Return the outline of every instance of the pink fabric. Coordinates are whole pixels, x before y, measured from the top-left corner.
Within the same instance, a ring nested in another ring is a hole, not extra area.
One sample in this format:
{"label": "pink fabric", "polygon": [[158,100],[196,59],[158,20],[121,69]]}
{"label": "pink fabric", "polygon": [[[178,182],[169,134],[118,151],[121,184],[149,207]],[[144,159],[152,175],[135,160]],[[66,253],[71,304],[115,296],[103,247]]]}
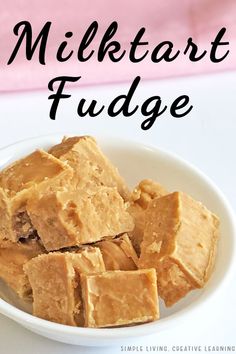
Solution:
{"label": "pink fabric", "polygon": [[[48,82],[56,76],[62,75],[83,76],[78,85],[132,80],[135,76],[139,75],[144,79],[151,79],[181,75],[195,74],[219,70],[236,69],[236,0],[147,0],[118,0],[114,1],[106,0],[69,0],[65,1],[51,0],[7,0],[0,3],[0,91],[42,88],[47,88]],[[129,43],[141,27],[146,26],[145,40],[149,40],[149,49],[154,48],[161,40],[170,40],[174,43],[174,47],[183,51],[186,45],[187,38],[191,36],[202,50],[210,48],[210,43],[215,37],[221,27],[226,27],[227,31],[224,38],[230,42],[230,55],[222,62],[218,64],[211,63],[208,56],[199,62],[191,63],[185,56],[180,56],[173,62],[169,63],[163,62],[155,64],[149,58],[135,65],[128,60],[128,56],[118,63],[113,63],[108,59],[99,64],[95,56],[87,62],[83,63],[78,62],[76,55],[79,43],[87,27],[95,19],[99,24],[99,32],[91,45],[96,50],[104,32],[112,21],[118,21],[119,27],[116,37],[122,44],[123,48],[128,49]],[[30,62],[25,59],[25,50],[21,49],[13,63],[7,67],[7,62],[18,38],[13,34],[13,28],[16,23],[23,20],[29,20],[33,26],[34,39],[46,21],[52,21],[47,47],[45,67],[39,64],[36,55]],[[75,34],[69,41],[68,49],[74,49],[74,56],[65,63],[58,63],[55,58],[57,49],[61,42],[65,39],[64,35],[66,31],[71,31]]]}

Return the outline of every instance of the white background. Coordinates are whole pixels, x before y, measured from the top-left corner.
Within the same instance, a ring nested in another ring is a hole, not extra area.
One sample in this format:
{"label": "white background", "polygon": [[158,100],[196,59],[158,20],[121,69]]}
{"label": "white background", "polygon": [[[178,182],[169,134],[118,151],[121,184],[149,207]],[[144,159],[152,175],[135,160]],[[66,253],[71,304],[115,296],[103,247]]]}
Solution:
{"label": "white background", "polygon": [[[161,96],[164,104],[170,105],[175,98],[182,94],[188,94],[194,107],[191,113],[183,119],[174,119],[167,112],[158,119],[150,130],[142,132],[140,125],[143,120],[140,111],[130,118],[110,118],[104,113],[102,117],[92,118],[79,118],[76,113],[76,108],[80,99],[84,97],[90,101],[96,99],[107,106],[117,95],[128,92],[129,84],[88,87],[66,90],[72,94],[71,99],[64,100],[59,106],[57,119],[53,121],[49,119],[49,111],[51,103],[47,98],[50,93],[46,90],[32,93],[10,94],[0,94],[0,148],[31,136],[68,132],[75,134],[108,135],[117,136],[166,149],[179,155],[198,167],[210,177],[220,187],[236,211],[236,114],[235,110],[236,94],[236,71],[206,76],[191,77],[171,80],[141,82],[134,96],[133,103],[141,105],[148,97],[155,95]],[[35,354],[110,353],[114,354],[121,353],[121,346],[130,345],[138,346],[135,351],[151,352],[151,346],[162,346],[167,345],[171,353],[177,345],[200,345],[203,352],[212,350],[204,348],[205,345],[236,345],[235,307],[236,291],[236,282],[213,299],[206,314],[200,311],[191,322],[184,323],[163,333],[126,343],[120,343],[120,346],[112,348],[89,348],[72,346],[51,341],[31,333],[12,321],[0,315],[0,353],[15,354]]]}

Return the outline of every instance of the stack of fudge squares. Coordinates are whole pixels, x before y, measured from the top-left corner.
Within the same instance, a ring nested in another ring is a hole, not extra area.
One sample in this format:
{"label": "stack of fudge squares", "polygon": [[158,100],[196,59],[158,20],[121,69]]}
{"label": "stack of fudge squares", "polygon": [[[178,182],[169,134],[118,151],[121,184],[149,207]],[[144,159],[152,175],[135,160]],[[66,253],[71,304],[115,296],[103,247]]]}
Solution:
{"label": "stack of fudge squares", "polygon": [[117,170],[101,151],[94,138],[86,136],[64,138],[58,145],[51,147],[49,151],[37,150],[0,171],[0,276],[24,301],[33,301],[33,314],[44,319],[67,325],[99,328],[131,325],[153,321],[159,318],[159,296],[163,299],[166,306],[171,306],[181,299],[193,289],[202,288],[208,280],[212,272],[216,253],[219,225],[219,219],[199,202],[181,192],[170,193],[162,186],[151,180],[143,180],[131,193]]}

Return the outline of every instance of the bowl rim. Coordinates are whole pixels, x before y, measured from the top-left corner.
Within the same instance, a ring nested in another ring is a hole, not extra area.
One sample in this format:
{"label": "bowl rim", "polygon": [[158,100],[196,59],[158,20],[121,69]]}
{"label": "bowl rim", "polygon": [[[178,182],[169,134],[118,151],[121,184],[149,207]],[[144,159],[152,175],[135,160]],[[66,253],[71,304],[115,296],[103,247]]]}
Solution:
{"label": "bowl rim", "polygon": [[[122,339],[152,334],[158,331],[164,330],[171,326],[171,322],[175,321],[178,317],[178,323],[182,322],[199,309],[199,302],[202,306],[207,304],[210,299],[222,290],[224,284],[228,283],[232,276],[233,265],[236,261],[234,256],[235,250],[236,222],[234,212],[227,199],[215,183],[198,168],[181,157],[176,154],[164,149],[159,148],[152,144],[145,144],[141,143],[136,140],[130,140],[122,138],[103,135],[98,134],[96,138],[101,145],[103,139],[105,144],[121,147],[124,145],[129,148],[144,149],[156,153],[169,160],[175,160],[176,163],[189,170],[198,177],[205,183],[210,186],[213,191],[218,197],[222,204],[227,214],[234,236],[231,241],[232,245],[231,259],[228,265],[228,268],[221,281],[221,286],[215,287],[208,292],[204,297],[201,296],[185,307],[176,313],[172,314],[165,318],[152,322],[129,327],[109,328],[98,328],[76,327],[60,324],[39,318],[15,307],[2,299],[0,299],[0,313],[16,321],[24,326],[45,331],[71,336],[71,335],[82,336],[86,339]],[[9,154],[12,149],[25,148],[29,145],[39,142],[39,146],[51,140],[60,139],[64,136],[76,136],[71,132],[67,134],[50,134],[24,139],[0,148],[0,159],[2,154]]]}

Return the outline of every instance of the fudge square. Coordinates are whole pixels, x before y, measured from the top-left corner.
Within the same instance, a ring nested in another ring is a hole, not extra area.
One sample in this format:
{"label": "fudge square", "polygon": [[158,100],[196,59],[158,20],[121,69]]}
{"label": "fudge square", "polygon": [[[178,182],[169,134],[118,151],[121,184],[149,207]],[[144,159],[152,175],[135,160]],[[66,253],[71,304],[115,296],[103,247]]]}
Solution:
{"label": "fudge square", "polygon": [[100,274],[90,275],[81,274],[81,280],[82,294],[84,303],[85,313],[85,327],[113,327],[117,326],[142,323],[152,321],[159,318],[158,296],[157,291],[156,274],[155,269],[144,269],[146,270],[122,271],[108,271]]}
{"label": "fudge square", "polygon": [[115,236],[133,229],[133,220],[126,209],[126,205],[116,189],[107,187],[97,187],[93,190],[85,191],[64,191],[48,193],[44,195],[36,195],[27,203],[27,210],[33,225],[37,231],[45,247],[48,251],[73,246],[91,243],[108,236]]}
{"label": "fudge square", "polygon": [[31,154],[20,160],[19,160],[0,172],[0,240],[7,239],[14,241],[16,241],[21,237],[27,237],[33,230],[28,216],[25,210],[26,203],[35,188],[39,188],[39,190],[50,190],[67,182],[73,176],[73,170],[66,164],[47,153],[42,150],[37,150]]}
{"label": "fudge square", "polygon": [[145,212],[150,202],[154,199],[158,197],[162,197],[168,193],[164,187],[158,183],[150,179],[144,179],[136,186],[131,194],[131,200],[130,205],[128,210],[132,217],[133,217],[135,226],[132,232],[128,233],[131,239],[135,249],[139,256],[140,254],[140,246],[143,239],[143,235],[145,223]]}
{"label": "fudge square", "polygon": [[130,194],[125,182],[119,173],[117,168],[112,164],[99,148],[94,138],[87,136],[64,138],[61,143],[52,147],[49,151],[49,153],[62,160],[68,162],[75,172],[75,176],[74,180],[77,186],[81,188],[88,188],[90,184],[102,185],[110,187],[115,187],[123,198],[127,200]]}
{"label": "fudge square", "polygon": [[31,298],[32,293],[30,284],[28,278],[24,272],[23,267],[28,261],[37,256],[45,252],[45,249],[43,248],[38,240],[29,240],[23,243],[20,242],[16,243],[12,243],[11,241],[5,241],[1,243],[0,250],[0,278],[5,281],[8,285],[10,287],[17,293],[20,298],[24,298],[26,300]]}
{"label": "fudge square", "polygon": [[100,249],[102,254],[106,269],[107,270],[133,270],[137,269],[138,261],[138,257],[127,234],[121,236],[114,239],[109,239],[93,244]]}
{"label": "fudge square", "polygon": [[68,165],[59,160],[46,152],[42,150],[38,150],[25,157],[15,162],[0,172],[0,185],[4,190],[8,191],[10,196],[14,196],[16,193],[42,183],[48,184],[48,180],[59,176],[63,172],[67,172],[69,168]]}
{"label": "fudge square", "polygon": [[156,268],[157,274],[159,295],[164,299],[166,305],[170,306],[188,293],[191,289],[203,287],[211,275],[215,259],[217,245],[219,226],[219,222],[218,218],[199,202],[194,200],[189,196],[181,192],[174,192],[174,193],[155,199],[150,203],[146,213],[146,221],[143,241],[141,245],[141,255],[139,261],[139,267],[142,268],[152,267]]}
{"label": "fudge square", "polygon": [[105,269],[101,254],[99,250],[94,248],[93,250],[89,249],[82,250],[77,253],[68,253],[70,252],[60,253],[56,252],[43,255],[37,257],[28,262],[23,268],[28,276],[33,292],[33,314],[44,319],[63,324],[75,326],[78,324],[82,326],[83,318],[83,311],[81,298],[80,281],[80,272],[91,273],[104,271]]}

